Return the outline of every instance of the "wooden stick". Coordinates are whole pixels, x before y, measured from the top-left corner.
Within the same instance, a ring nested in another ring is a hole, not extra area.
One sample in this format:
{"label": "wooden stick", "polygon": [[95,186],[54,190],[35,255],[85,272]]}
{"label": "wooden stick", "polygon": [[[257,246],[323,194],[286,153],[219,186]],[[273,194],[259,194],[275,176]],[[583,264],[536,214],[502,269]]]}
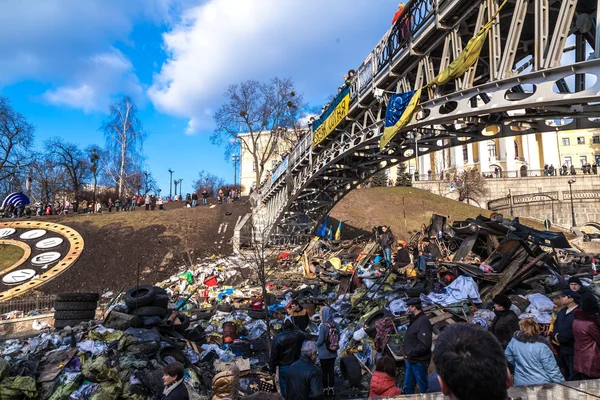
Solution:
{"label": "wooden stick", "polygon": [[369,372],[369,374],[373,375],[373,374],[369,368],[362,362],[358,356],[355,355],[357,354],[353,354],[355,357],[359,362],[362,366],[363,367]]}

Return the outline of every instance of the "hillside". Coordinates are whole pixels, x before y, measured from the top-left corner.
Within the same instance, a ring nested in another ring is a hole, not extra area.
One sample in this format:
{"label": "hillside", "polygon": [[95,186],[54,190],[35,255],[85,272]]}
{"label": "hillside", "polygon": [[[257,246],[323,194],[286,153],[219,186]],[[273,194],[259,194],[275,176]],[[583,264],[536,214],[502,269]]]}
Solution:
{"label": "hillside", "polygon": [[[452,221],[475,217],[481,215],[489,216],[491,211],[473,206],[430,193],[430,192],[410,187],[378,187],[353,190],[332,209],[331,216],[337,221],[343,221],[343,235],[353,236],[361,233],[370,234],[372,227],[383,225],[389,225],[396,236],[401,239],[406,240],[416,231],[421,229],[421,224],[429,224],[432,213],[446,216]],[[541,224],[526,220],[527,224],[538,229],[543,229]],[[331,223],[335,230],[337,222]],[[406,217],[406,226],[405,224],[404,213]]]}
{"label": "hillside", "polygon": [[211,207],[184,208],[181,202],[166,205],[166,211],[147,211],[138,209],[134,212],[106,213],[42,218],[72,227],[81,234],[85,242],[85,247],[81,257],[74,266],[42,287],[42,291],[49,294],[65,291],[91,291],[104,292],[108,290],[116,291],[136,284],[137,270],[139,264],[141,283],[155,283],[173,274],[180,266],[214,254],[228,254],[233,250],[230,241],[238,218],[249,211],[249,204],[245,201]]}

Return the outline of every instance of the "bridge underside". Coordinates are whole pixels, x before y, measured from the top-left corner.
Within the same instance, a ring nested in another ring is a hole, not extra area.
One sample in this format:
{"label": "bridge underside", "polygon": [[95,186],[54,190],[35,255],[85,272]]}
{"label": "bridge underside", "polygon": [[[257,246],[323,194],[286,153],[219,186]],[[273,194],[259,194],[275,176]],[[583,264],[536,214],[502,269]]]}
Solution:
{"label": "bridge underside", "polygon": [[[494,1],[444,0],[419,24],[415,19],[419,12],[412,8],[411,39],[403,39],[399,30],[393,28],[359,70],[352,87],[352,103],[347,118],[320,145],[312,147],[302,143],[293,153],[287,171],[263,192],[263,208],[255,211],[269,228],[271,243],[300,243],[309,239],[315,227],[344,196],[376,173],[415,157],[415,148],[422,155],[457,146],[493,138],[580,128],[600,127],[600,59],[587,60],[590,49],[595,49],[595,27],[587,29],[581,21],[595,16],[597,2],[571,0],[557,1],[537,0],[533,1],[517,0],[506,4],[491,30],[478,60],[464,75],[441,86],[424,89],[420,106],[410,122],[382,151],[378,146],[384,127],[384,118],[390,94],[423,87],[456,58],[466,43],[496,11],[498,4]],[[430,3],[411,1],[408,8]],[[568,37],[574,38],[575,46],[567,46]],[[491,126],[497,127],[495,134],[486,134]],[[561,124],[550,123],[561,119]]]}

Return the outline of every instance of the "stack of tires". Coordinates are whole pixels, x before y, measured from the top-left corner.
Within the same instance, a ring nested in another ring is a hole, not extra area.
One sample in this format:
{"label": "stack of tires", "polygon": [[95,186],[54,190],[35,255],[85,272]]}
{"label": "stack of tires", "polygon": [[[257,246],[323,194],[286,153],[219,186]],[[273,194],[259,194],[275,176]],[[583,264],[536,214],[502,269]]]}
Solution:
{"label": "stack of tires", "polygon": [[62,329],[68,326],[75,326],[82,322],[86,322],[94,319],[99,298],[99,293],[61,293],[56,296],[54,319],[54,325],[56,329]]}
{"label": "stack of tires", "polygon": [[[167,319],[171,315],[168,311],[169,297],[164,289],[156,286],[146,285],[142,285],[130,289],[126,292],[124,300],[128,308],[129,314],[137,316],[141,320],[144,327],[150,327],[162,325],[168,325],[173,322]],[[183,331],[189,327],[190,321],[187,316],[177,315],[178,322],[172,326],[177,331]]]}

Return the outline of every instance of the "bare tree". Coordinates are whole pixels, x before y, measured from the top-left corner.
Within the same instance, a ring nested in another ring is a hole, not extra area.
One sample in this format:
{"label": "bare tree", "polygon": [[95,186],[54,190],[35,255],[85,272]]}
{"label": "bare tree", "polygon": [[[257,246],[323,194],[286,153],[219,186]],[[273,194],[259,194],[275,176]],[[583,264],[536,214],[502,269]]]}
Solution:
{"label": "bare tree", "polygon": [[206,189],[209,197],[214,196],[217,192],[219,188],[223,187],[224,183],[225,183],[224,179],[203,170],[199,172],[199,176],[197,180],[193,182],[193,187],[195,192],[199,193]]}
{"label": "bare tree", "polygon": [[470,170],[466,170],[456,174],[454,183],[458,193],[458,201],[464,201],[468,202],[470,200],[478,203],[477,199],[487,195],[489,191],[486,180],[482,176],[477,169],[472,169]]}
{"label": "bare tree", "polygon": [[57,193],[66,189],[67,174],[65,168],[54,161],[51,154],[35,154],[30,165],[33,180],[32,193],[39,195],[38,199],[47,204],[54,200]]}
{"label": "bare tree", "polygon": [[74,143],[65,142],[59,138],[52,138],[46,142],[46,146],[49,150],[49,154],[55,163],[63,167],[70,182],[70,189],[74,191],[75,200],[78,200],[78,195],[86,178],[89,177],[89,164],[83,151]]}
{"label": "bare tree", "polygon": [[118,189],[117,193],[119,197],[123,195],[123,189],[126,183],[127,171],[130,163],[135,161],[147,135],[137,114],[137,108],[130,97],[126,96],[120,100],[112,104],[109,108],[110,114],[107,120],[103,124],[101,129],[104,133],[106,140],[108,153],[115,168],[114,176]]}
{"label": "bare tree", "polygon": [[288,128],[292,130],[299,118],[301,111],[305,106],[302,95],[296,93],[294,84],[289,78],[283,79],[275,78],[268,83],[263,83],[251,80],[230,86],[225,94],[227,100],[214,115],[217,127],[210,140],[217,145],[226,144],[226,157],[240,146],[252,156],[255,165],[256,185],[260,184],[266,165],[275,153],[282,151],[280,147],[285,146],[284,139],[288,133]]}
{"label": "bare tree", "polygon": [[26,118],[12,108],[8,99],[4,97],[0,97],[0,181],[4,181],[9,178],[14,179],[19,172],[28,162],[33,141],[34,126],[27,122]]}

